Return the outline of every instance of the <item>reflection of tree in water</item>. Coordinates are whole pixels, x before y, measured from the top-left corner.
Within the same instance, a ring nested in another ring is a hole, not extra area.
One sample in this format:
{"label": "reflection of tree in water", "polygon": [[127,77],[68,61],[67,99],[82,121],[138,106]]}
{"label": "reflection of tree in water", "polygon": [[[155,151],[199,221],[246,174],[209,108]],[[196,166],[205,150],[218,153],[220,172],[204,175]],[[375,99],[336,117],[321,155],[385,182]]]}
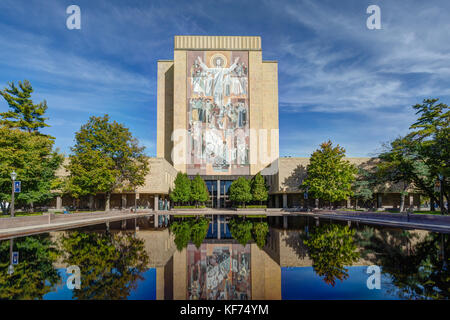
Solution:
{"label": "reflection of tree in water", "polygon": [[57,260],[58,253],[48,235],[40,235],[36,236],[31,236],[23,238],[14,239],[14,251],[18,251],[20,255],[20,260],[19,264],[14,266],[14,274],[8,275],[8,267],[10,262],[9,241],[4,241],[0,242],[0,299],[25,299],[29,300],[34,299],[42,299],[44,295],[52,291],[56,286],[60,279],[56,269],[54,268],[53,263]]}
{"label": "reflection of tree in water", "polygon": [[450,296],[450,272],[448,268],[450,249],[448,243],[448,234],[429,233],[422,239],[418,239],[418,236],[408,231],[397,231],[375,230],[372,228],[366,227],[358,236],[360,245],[364,248],[363,257],[382,267],[382,272],[390,276],[392,285],[395,286],[394,292],[398,294],[401,298],[414,299],[448,299]]}
{"label": "reflection of tree in water", "polygon": [[65,252],[65,254],[63,262],[69,265],[76,265],[80,267],[81,273],[81,289],[72,291],[74,298],[81,299],[126,299],[136,287],[137,281],[143,279],[142,274],[147,270],[148,256],[145,249],[143,240],[136,238],[132,234],[122,233],[113,234],[107,233],[86,233],[75,231],[62,236],[61,241],[61,245]]}
{"label": "reflection of tree in water", "polygon": [[327,224],[313,229],[308,238],[303,241],[308,249],[309,256],[313,262],[314,271],[328,284],[335,285],[337,279],[342,281],[348,278],[347,270],[344,266],[351,265],[359,259],[359,254],[353,238],[355,231],[351,229],[347,226],[343,226],[335,224]]}
{"label": "reflection of tree in water", "polygon": [[234,218],[229,221],[229,226],[230,232],[233,238],[240,244],[244,246],[251,241],[255,240],[259,248],[263,248],[265,246],[268,232],[269,230],[268,224],[266,221],[252,222],[252,221],[240,218]]}
{"label": "reflection of tree in water", "polygon": [[267,237],[267,235],[269,231],[268,223],[266,222],[255,222],[253,225],[253,233],[258,247],[261,249],[265,246]]}
{"label": "reflection of tree in water", "polygon": [[191,237],[192,241],[198,249],[200,247],[204,240],[206,238],[210,223],[208,219],[207,219],[203,217],[196,219],[191,225]]}
{"label": "reflection of tree in water", "polygon": [[178,221],[173,222],[170,227],[170,231],[174,233],[175,237],[174,241],[178,250],[181,251],[188,246],[191,239],[198,249],[203,242],[207,235],[209,224],[210,223],[208,219],[203,217],[199,217],[195,218]]}

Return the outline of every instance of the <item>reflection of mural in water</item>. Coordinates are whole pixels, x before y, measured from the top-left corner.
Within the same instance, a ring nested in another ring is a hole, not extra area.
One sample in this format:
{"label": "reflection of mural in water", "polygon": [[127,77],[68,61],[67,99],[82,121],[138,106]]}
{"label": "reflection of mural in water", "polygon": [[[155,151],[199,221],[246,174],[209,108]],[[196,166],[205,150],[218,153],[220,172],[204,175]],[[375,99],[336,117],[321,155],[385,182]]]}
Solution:
{"label": "reflection of mural in water", "polygon": [[202,244],[199,250],[193,245],[189,245],[187,249],[188,273],[188,289],[187,298],[191,300],[203,299],[216,300],[247,300],[251,298],[250,257],[250,245],[244,246],[237,244]]}
{"label": "reflection of mural in water", "polygon": [[189,51],[188,56],[188,93],[187,97],[189,138],[188,143],[188,174],[249,174],[248,164],[249,136],[248,65],[248,52],[241,52]]}

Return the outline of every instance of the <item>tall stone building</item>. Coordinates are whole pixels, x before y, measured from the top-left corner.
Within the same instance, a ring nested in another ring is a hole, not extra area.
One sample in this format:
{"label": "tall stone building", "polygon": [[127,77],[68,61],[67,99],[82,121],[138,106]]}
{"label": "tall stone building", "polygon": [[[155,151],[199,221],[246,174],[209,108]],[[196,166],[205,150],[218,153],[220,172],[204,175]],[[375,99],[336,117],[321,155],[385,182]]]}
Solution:
{"label": "tall stone building", "polygon": [[227,191],[233,180],[240,176],[249,177],[265,170],[270,173],[270,166],[279,158],[278,121],[278,65],[276,61],[262,61],[261,37],[237,36],[175,36],[174,47],[174,60],[158,60],[157,111],[157,157],[166,159],[176,170],[192,175],[200,174],[206,182],[213,199],[214,206],[221,207],[229,205]]}
{"label": "tall stone building", "polygon": [[[150,172],[145,180],[145,184],[135,190],[118,190],[111,196],[112,209],[130,208],[136,203],[140,208],[158,208],[163,200],[167,200],[177,172],[187,173],[192,179],[197,173],[205,180],[210,194],[209,207],[230,207],[229,188],[232,182],[241,176],[249,178],[260,172],[264,176],[269,187],[268,207],[287,208],[318,205],[314,199],[306,199],[299,187],[305,177],[309,158],[279,157],[278,86],[278,63],[274,61],[264,61],[260,37],[252,36],[174,36],[174,55],[172,60],[159,60],[157,71],[157,157],[149,159]],[[370,205],[379,208],[399,208],[401,186],[388,185],[375,193]],[[90,201],[94,201],[94,208],[104,208],[104,194],[98,194],[92,199],[73,199],[68,196],[57,197],[52,205],[59,209],[63,206],[87,208]],[[366,158],[346,158],[359,167],[373,166],[376,159]],[[416,207],[420,205],[420,196],[411,192],[406,199],[405,206]],[[342,201],[341,206],[354,206],[355,200]],[[63,176],[68,174],[62,167],[58,175]]]}

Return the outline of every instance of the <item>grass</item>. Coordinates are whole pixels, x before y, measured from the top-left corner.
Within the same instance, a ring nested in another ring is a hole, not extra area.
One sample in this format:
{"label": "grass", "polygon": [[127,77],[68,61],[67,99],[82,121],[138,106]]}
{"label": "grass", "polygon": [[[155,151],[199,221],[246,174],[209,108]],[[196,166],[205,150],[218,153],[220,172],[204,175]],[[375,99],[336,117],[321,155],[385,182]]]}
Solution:
{"label": "grass", "polygon": [[[43,212],[35,212],[31,213],[23,212],[15,212],[14,216],[16,217],[29,216],[38,216],[43,214]],[[4,214],[0,215],[0,218],[8,218],[12,216],[10,214],[4,215],[3,215]]]}
{"label": "grass", "polygon": [[267,205],[246,205],[245,207],[241,205],[238,205],[237,208],[261,208],[261,209],[264,208],[264,209],[267,208]]}
{"label": "grass", "polygon": [[426,214],[437,215],[441,215],[441,211],[413,211],[414,214]]}
{"label": "grass", "polygon": [[267,218],[267,216],[265,215],[238,215],[238,217],[243,218],[241,217],[250,218]]}
{"label": "grass", "polygon": [[198,217],[197,215],[173,215],[174,218],[193,218]]}
{"label": "grass", "polygon": [[206,206],[205,205],[201,205],[197,207],[194,205],[187,205],[183,206],[173,206],[173,209],[193,209],[206,208]]}

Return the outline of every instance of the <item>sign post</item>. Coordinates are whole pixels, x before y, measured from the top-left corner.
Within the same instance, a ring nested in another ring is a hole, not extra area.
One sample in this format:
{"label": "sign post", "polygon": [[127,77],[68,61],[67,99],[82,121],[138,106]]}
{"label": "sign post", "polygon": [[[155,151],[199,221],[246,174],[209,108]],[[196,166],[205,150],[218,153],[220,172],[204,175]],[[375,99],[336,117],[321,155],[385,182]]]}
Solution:
{"label": "sign post", "polygon": [[14,184],[14,192],[16,193],[20,193],[21,191],[21,181],[15,181]]}
{"label": "sign post", "polygon": [[19,252],[13,252],[12,259],[12,265],[18,265],[19,261]]}

